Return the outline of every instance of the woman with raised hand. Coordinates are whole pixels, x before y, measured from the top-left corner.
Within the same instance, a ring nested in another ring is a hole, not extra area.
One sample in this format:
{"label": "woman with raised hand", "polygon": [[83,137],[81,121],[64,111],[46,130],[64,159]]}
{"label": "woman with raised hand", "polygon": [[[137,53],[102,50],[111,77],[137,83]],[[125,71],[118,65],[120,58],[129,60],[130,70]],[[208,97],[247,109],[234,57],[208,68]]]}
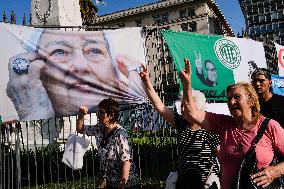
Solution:
{"label": "woman with raised hand", "polygon": [[76,125],[76,129],[78,133],[84,133],[89,136],[95,136],[98,152],[100,159],[100,168],[101,166],[100,174],[106,181],[106,187],[109,189],[136,189],[140,188],[139,186],[138,177],[135,166],[133,162],[132,154],[132,150],[128,135],[126,130],[118,123],[119,111],[119,106],[118,102],[110,97],[101,101],[98,106],[99,109],[97,114],[99,122],[97,125],[84,125],[84,117],[88,112],[88,108],[85,106],[81,106],[79,110],[79,116]]}
{"label": "woman with raised hand", "polygon": [[[219,135],[220,141],[220,151],[219,156],[222,168],[221,185],[221,189],[231,189],[234,185],[233,183],[242,161],[246,153],[253,147],[256,136],[262,123],[266,118],[260,114],[260,106],[258,101],[258,97],[254,89],[249,83],[241,82],[227,86],[226,92],[228,99],[227,104],[231,114],[231,116],[211,113],[198,109],[194,101],[191,84],[191,69],[189,60],[185,59],[185,70],[180,72],[184,89],[184,96],[183,100],[184,106],[184,115],[188,121],[199,125],[204,129]],[[271,119],[268,124],[262,137],[256,145],[255,149],[256,153],[257,167],[259,171],[251,176],[252,181],[258,186],[266,187],[270,185],[272,181],[284,174],[284,161],[274,166],[270,166],[271,161],[276,153],[283,157],[284,157],[284,145],[283,141],[284,137],[284,130],[276,121]]]}
{"label": "woman with raised hand", "polygon": [[[177,129],[177,147],[178,151],[177,170],[179,175],[177,180],[176,187],[178,189],[186,189],[190,187],[194,189],[215,188],[219,188],[219,179],[217,175],[219,174],[215,153],[219,144],[219,140],[217,136],[210,133],[203,129],[201,129],[199,125],[191,123],[184,119],[183,114],[181,115],[175,113],[170,109],[166,107],[154,89],[149,77],[149,72],[147,66],[142,65],[143,69],[140,73],[140,76],[147,94],[156,111],[158,111],[165,120],[172,126]],[[198,108],[204,111],[206,102],[204,94],[198,91],[194,91],[193,94],[195,103],[197,104]],[[209,175],[215,178],[209,185]]]}

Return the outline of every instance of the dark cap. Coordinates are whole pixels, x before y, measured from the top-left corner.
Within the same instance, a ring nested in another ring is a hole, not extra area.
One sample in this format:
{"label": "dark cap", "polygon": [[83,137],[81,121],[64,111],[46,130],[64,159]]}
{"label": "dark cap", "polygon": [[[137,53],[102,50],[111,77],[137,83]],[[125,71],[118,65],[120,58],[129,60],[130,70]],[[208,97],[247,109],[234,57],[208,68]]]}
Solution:
{"label": "dark cap", "polygon": [[256,70],[252,73],[251,78],[253,80],[259,75],[264,75],[266,79],[271,80],[271,75],[269,70],[265,68],[256,68],[258,69],[254,69]]}

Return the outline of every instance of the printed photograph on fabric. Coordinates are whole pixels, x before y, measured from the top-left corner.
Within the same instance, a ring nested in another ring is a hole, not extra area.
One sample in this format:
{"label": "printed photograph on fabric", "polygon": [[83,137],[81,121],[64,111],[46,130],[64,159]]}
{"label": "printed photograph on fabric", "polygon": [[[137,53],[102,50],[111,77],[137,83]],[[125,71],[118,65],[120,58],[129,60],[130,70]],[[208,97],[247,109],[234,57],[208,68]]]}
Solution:
{"label": "printed photograph on fabric", "polygon": [[251,76],[252,74],[258,67],[255,61],[251,60],[248,62],[249,67],[248,74],[249,81],[250,79],[251,81]]}
{"label": "printed photograph on fabric", "polygon": [[206,85],[206,86],[213,87],[217,86],[218,82],[217,81],[217,72],[216,68],[214,64],[211,60],[205,60],[204,63],[204,69],[203,67],[201,57],[201,53],[196,54],[195,52],[195,60],[196,70],[196,74],[202,83]]}
{"label": "printed photograph on fabric", "polygon": [[[95,111],[98,104],[101,100],[107,97],[112,97],[122,104],[133,103],[140,103],[145,102],[145,93],[142,86],[138,72],[142,62],[138,61],[133,57],[119,54],[113,55],[110,49],[111,43],[106,36],[104,31],[86,32],[88,31],[59,31],[43,29],[41,30],[36,30],[37,34],[32,36],[38,41],[35,46],[30,47],[28,43],[25,45],[29,46],[27,52],[16,54],[9,59],[9,79],[6,91],[8,96],[12,101],[21,121],[41,119],[44,119],[56,116],[65,116],[76,115],[79,107],[83,104]],[[122,80],[121,74],[125,78]]]}

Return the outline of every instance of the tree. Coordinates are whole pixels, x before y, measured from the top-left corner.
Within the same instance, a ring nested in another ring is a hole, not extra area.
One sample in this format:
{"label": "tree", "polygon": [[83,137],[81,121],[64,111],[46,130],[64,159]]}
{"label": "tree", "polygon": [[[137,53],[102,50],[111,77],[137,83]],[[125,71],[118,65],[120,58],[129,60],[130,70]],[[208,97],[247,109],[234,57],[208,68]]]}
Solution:
{"label": "tree", "polygon": [[79,2],[80,6],[80,10],[82,19],[83,25],[89,24],[93,22],[94,22],[95,18],[96,18],[98,9],[95,5],[92,0],[80,0]]}

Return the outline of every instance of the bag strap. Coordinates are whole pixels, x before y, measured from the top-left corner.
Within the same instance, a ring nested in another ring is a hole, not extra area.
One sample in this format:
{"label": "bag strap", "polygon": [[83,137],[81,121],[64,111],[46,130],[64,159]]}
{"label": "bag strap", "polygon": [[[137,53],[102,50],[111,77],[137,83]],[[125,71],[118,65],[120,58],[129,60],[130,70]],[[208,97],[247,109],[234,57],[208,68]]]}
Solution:
{"label": "bag strap", "polygon": [[212,172],[213,174],[213,170],[215,162],[213,162],[213,165],[211,167],[206,179],[205,180],[204,184],[205,182],[205,185],[208,180],[211,174]]}
{"label": "bag strap", "polygon": [[256,145],[262,137],[270,120],[270,118],[265,118],[261,124],[260,128],[259,129],[255,140],[254,145]]}

